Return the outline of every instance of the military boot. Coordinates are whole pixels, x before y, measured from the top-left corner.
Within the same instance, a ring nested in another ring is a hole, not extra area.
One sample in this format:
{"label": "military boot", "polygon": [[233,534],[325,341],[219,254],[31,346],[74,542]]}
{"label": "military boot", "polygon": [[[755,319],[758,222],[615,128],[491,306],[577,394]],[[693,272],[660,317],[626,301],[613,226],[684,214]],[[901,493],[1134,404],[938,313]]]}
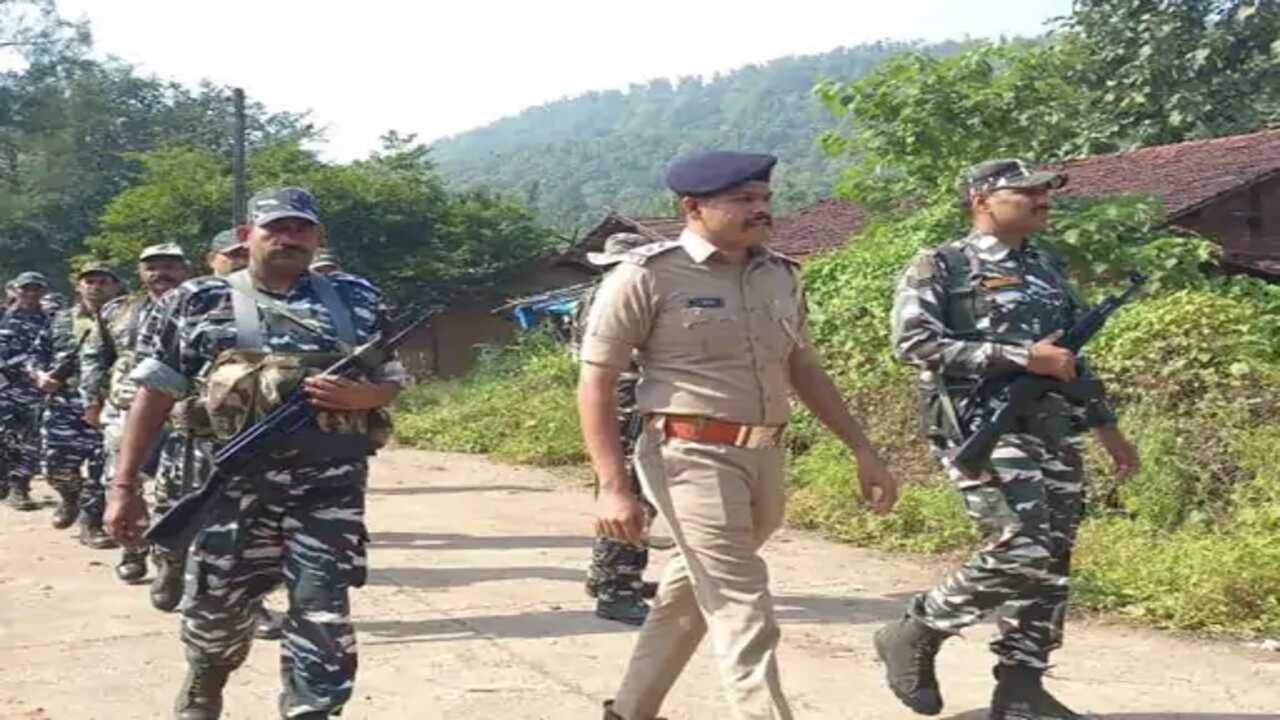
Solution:
{"label": "military boot", "polygon": [[[604,701],[604,711],[603,720],[629,720],[612,711],[614,700]],[[664,718],[658,717],[653,720],[665,720]]]}
{"label": "military boot", "polygon": [[886,666],[887,681],[891,690],[908,708],[921,715],[937,715],[942,711],[943,703],[936,675],[935,658],[943,643],[950,635],[933,629],[908,616],[883,627],[875,633],[874,642],[877,653]]}
{"label": "military boot", "polygon": [[152,562],[155,569],[155,574],[150,587],[150,599],[154,608],[163,612],[173,612],[183,597],[184,564],[185,558],[179,555],[170,553],[155,547],[152,551]]}
{"label": "military boot", "polygon": [[79,506],[80,484],[79,478],[73,477],[47,477],[49,485],[59,494],[60,502],[53,514],[51,521],[54,529],[65,529],[71,526],[76,520],[80,512]]}
{"label": "military boot", "polygon": [[1042,685],[1043,670],[1022,666],[999,665],[992,671],[998,681],[993,695],[989,716],[990,720],[1086,720],[1087,716],[1076,713],[1068,708],[1050,694]]}
{"label": "military boot", "polygon": [[658,583],[656,582],[647,581],[642,583],[638,591],[641,598],[648,599],[653,599],[656,595],[658,588]]}
{"label": "military boot", "polygon": [[601,597],[597,599],[595,614],[601,618],[621,622],[628,625],[639,626],[643,624],[650,610],[649,606],[637,595],[626,595],[609,598]]}
{"label": "military boot", "polygon": [[120,561],[115,568],[115,573],[118,579],[128,584],[135,584],[143,580],[147,574],[147,548],[143,547],[125,547]]}
{"label": "military boot", "polygon": [[175,703],[175,720],[219,720],[222,709],[222,693],[231,672],[231,668],[201,664],[189,665],[188,671]]}
{"label": "military boot", "polygon": [[119,547],[115,540],[106,533],[102,525],[101,518],[94,518],[87,514],[80,514],[80,530],[78,539],[81,544],[92,549],[113,549]]}
{"label": "military boot", "polygon": [[30,497],[28,486],[23,483],[13,483],[10,487],[10,491],[6,501],[13,510],[25,512],[36,510],[38,506]]}

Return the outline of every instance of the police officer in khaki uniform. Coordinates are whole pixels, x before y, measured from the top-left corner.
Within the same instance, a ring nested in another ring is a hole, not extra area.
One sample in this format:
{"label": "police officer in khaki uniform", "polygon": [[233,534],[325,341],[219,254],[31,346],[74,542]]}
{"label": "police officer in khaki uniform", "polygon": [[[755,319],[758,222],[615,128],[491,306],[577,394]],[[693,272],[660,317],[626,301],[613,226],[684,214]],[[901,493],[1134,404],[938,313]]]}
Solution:
{"label": "police officer in khaki uniform", "polygon": [[710,635],[733,718],[740,720],[783,720],[793,717],[781,688],[775,652],[779,636],[760,547],[783,521],[785,495],[783,434],[789,415],[789,389],[850,447],[856,457],[863,497],[884,513],[896,502],[897,485],[821,366],[821,359],[808,336],[805,306],[796,263],[764,247],[771,227],[769,179],[777,158],[767,155],[711,151],[681,159],[668,168],[667,183],[678,196],[688,225],[678,241],[655,243],[630,251],[604,282],[594,302],[583,341],[579,404],[585,440],[601,483],[597,506],[596,533],[639,544],[644,541],[645,509],[629,488],[617,421],[615,383],[636,356],[640,371],[636,402],[645,424],[635,452],[644,490],[671,528],[680,552],[668,564],[617,695],[605,705],[605,720],[650,720],[704,635]]}

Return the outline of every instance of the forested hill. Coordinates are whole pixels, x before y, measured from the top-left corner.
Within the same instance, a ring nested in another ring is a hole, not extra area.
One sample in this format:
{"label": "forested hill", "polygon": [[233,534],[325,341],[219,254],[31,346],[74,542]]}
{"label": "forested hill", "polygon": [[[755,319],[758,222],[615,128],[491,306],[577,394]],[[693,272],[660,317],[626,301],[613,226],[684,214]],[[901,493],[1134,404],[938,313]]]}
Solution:
{"label": "forested hill", "polygon": [[[849,79],[863,75],[892,54],[918,46],[899,43],[875,43],[810,56],[788,57],[706,79],[691,77],[672,82],[662,79],[620,90],[594,92],[528,109],[516,116],[436,142],[432,155],[449,181],[458,186],[484,185],[525,198],[537,207],[545,221],[563,229],[582,228],[598,220],[604,206],[642,214],[660,213],[670,207],[661,179],[664,166],[676,155],[692,150],[713,147],[773,152],[783,159],[777,173],[777,197],[781,208],[796,207],[812,201],[830,191],[835,167],[816,144],[820,132],[835,123],[810,93],[815,81],[824,77]],[[943,54],[955,52],[965,45],[948,41],[922,49]]]}

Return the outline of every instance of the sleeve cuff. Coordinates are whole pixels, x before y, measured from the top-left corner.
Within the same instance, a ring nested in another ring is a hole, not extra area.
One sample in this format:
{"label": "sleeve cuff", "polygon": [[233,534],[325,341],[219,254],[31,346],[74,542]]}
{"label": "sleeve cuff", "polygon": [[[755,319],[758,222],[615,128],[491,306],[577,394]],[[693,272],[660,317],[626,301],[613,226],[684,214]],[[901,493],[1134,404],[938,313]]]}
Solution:
{"label": "sleeve cuff", "polygon": [[140,385],[160,391],[176,399],[183,399],[190,391],[190,381],[180,373],[167,365],[153,358],[144,358],[130,373],[129,378]]}
{"label": "sleeve cuff", "polygon": [[994,345],[993,359],[1008,364],[1016,366],[1020,368],[1025,368],[1029,365],[1030,359],[1030,344],[1021,344],[1017,345],[998,343]]}
{"label": "sleeve cuff", "polygon": [[584,340],[579,352],[580,359],[584,362],[620,370],[626,370],[631,363],[633,348],[627,343],[599,336],[588,336]]}

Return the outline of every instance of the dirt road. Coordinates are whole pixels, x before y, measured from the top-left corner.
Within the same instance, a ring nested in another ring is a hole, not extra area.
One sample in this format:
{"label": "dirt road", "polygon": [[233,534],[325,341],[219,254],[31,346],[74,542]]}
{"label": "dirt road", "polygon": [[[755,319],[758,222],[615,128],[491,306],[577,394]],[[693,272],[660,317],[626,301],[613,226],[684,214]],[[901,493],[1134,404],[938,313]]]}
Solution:
{"label": "dirt road", "polygon": [[[595,618],[581,585],[590,540],[584,535],[589,496],[545,472],[495,465],[475,457],[395,450],[377,459],[370,496],[370,583],[353,598],[362,651],[356,698],[343,716],[347,720],[542,718],[550,720],[599,718],[599,702],[613,691],[633,641],[631,629]],[[116,551],[89,551],[48,526],[48,511],[21,514],[0,507],[0,720],[164,720],[184,670],[175,617],[151,610],[144,587],[123,587],[110,574]],[[890,720],[912,717],[885,690],[869,642],[876,625],[899,614],[905,598],[940,572],[925,562],[844,547],[788,530],[767,546],[784,634],[781,656],[784,680],[798,718]],[[1069,645],[1059,655],[1054,686],[1067,701],[1117,720],[1229,719],[1280,718],[1280,654],[1097,623],[1075,622],[1069,629]],[[982,719],[991,686],[985,644],[988,627],[946,645],[940,665],[950,718]],[[259,642],[227,692],[226,720],[268,720],[275,717],[276,643]],[[673,720],[728,718],[705,647],[679,682],[664,712]],[[656,552],[654,578],[666,554]]]}

